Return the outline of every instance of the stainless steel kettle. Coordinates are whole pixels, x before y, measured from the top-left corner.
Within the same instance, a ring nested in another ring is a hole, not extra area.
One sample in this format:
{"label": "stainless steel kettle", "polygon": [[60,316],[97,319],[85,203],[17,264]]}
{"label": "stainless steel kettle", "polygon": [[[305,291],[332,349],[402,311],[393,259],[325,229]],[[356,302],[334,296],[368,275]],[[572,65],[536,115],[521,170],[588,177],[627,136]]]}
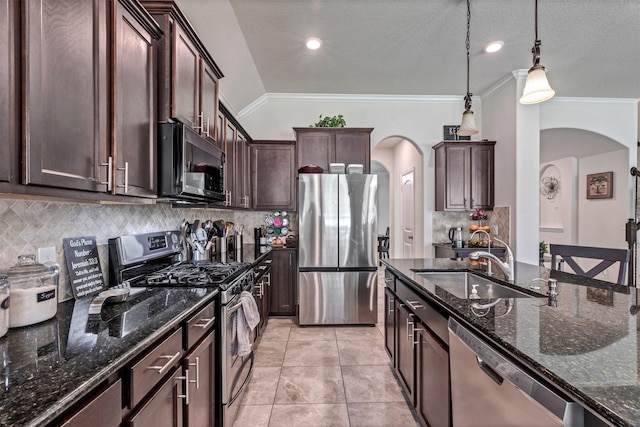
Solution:
{"label": "stainless steel kettle", "polygon": [[462,227],[450,227],[448,236],[451,242],[453,247],[455,247],[459,248],[463,247],[462,231]]}

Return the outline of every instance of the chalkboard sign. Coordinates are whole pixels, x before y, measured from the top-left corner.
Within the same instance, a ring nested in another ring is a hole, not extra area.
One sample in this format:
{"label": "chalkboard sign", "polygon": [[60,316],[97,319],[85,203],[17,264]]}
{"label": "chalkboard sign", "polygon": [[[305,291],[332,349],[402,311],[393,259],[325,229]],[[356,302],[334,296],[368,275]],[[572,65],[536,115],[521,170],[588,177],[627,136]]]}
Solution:
{"label": "chalkboard sign", "polygon": [[96,293],[105,289],[105,285],[99,259],[95,237],[91,236],[85,237],[64,238],[63,243],[69,279],[73,293],[75,299]]}
{"label": "chalkboard sign", "polygon": [[459,136],[457,133],[461,125],[443,125],[443,133],[444,133],[443,137],[445,141],[450,141],[454,140],[456,141],[461,140],[459,141],[466,140],[471,140],[471,136]]}

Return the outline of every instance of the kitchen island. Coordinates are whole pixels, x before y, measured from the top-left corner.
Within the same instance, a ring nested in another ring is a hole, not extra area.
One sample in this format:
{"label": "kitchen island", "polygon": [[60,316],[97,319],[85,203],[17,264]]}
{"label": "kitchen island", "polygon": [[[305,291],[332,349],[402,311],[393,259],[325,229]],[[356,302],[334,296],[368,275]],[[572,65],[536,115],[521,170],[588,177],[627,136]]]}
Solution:
{"label": "kitchen island", "polygon": [[[631,426],[640,424],[640,332],[637,319],[637,290],[523,263],[515,263],[515,278],[512,284],[508,284],[499,268],[493,266],[495,280],[540,298],[515,298],[513,309],[505,316],[505,305],[495,306],[493,315],[483,316],[471,307],[471,300],[459,298],[420,276],[419,271],[471,271],[483,277],[483,268],[471,268],[469,260],[433,259],[383,259],[383,263],[391,274],[412,288],[425,299],[524,366],[532,373],[566,394],[586,409],[591,420],[621,426]],[[548,288],[545,282],[531,282],[536,278],[551,278],[557,279],[559,294],[554,302],[546,296]],[[541,286],[533,291],[530,286]]]}

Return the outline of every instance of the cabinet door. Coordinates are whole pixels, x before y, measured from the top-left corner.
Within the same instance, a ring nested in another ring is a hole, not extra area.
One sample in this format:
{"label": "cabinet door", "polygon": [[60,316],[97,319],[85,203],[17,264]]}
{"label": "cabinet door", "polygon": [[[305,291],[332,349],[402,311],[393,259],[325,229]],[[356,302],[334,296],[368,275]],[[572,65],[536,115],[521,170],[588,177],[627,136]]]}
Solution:
{"label": "cabinet door", "polygon": [[180,367],[171,371],[171,373],[160,388],[145,402],[141,405],[140,410],[130,418],[126,425],[130,427],[180,427],[184,425],[183,413],[183,397],[182,399],[184,382],[181,375],[182,368]]}
{"label": "cabinet door", "polygon": [[214,367],[216,362],[215,358],[216,350],[214,340],[215,330],[212,330],[210,334],[194,349],[185,357],[183,366],[185,375],[188,379],[188,393],[189,399],[186,408],[186,425],[193,427],[213,427],[215,424],[215,404],[217,400],[215,389],[216,380]]}
{"label": "cabinet door", "polygon": [[416,368],[416,407],[419,415],[427,426],[434,427],[449,427],[451,420],[451,406],[449,372],[449,358],[448,349],[423,325],[418,323],[416,330],[417,351]]}
{"label": "cabinet door", "polygon": [[96,191],[106,191],[107,168],[100,165],[107,163],[107,90],[108,86],[107,65],[107,12],[105,0],[82,1],[72,0],[26,0],[24,4],[23,51],[25,55],[23,66],[24,104],[23,117],[24,122],[23,183]]}
{"label": "cabinet door", "polygon": [[13,154],[18,145],[15,139],[15,116],[14,112],[17,107],[16,98],[16,80],[15,69],[16,53],[20,52],[15,49],[14,42],[20,36],[13,31],[18,23],[16,15],[16,2],[8,0],[0,0],[0,7],[0,181],[9,182],[11,178],[12,165],[15,160]]}
{"label": "cabinet door", "polygon": [[224,180],[225,193],[228,199],[224,205],[235,207],[237,194],[234,191],[236,184],[235,182],[237,165],[236,163],[237,151],[237,133],[236,128],[230,121],[224,120],[225,128],[224,134],[225,144],[225,164],[224,168],[225,182]]}
{"label": "cabinet door", "polygon": [[298,155],[298,168],[308,164],[317,165],[323,168],[325,172],[328,171],[329,163],[334,162],[334,138],[330,133],[324,132],[314,132],[306,133],[299,133],[297,137]]}
{"label": "cabinet door", "polygon": [[203,127],[201,134],[207,138],[212,144],[217,145],[221,148],[216,138],[216,126],[218,119],[218,80],[212,68],[201,58],[201,105],[200,109],[203,117]]}
{"label": "cabinet door", "polygon": [[115,103],[113,141],[115,160],[115,193],[139,196],[156,196],[156,110],[154,52],[152,46],[153,38],[120,3],[116,2],[114,29],[114,85],[112,98]]}
{"label": "cabinet door", "polygon": [[172,79],[173,106],[172,117],[176,118],[182,122],[195,128],[200,126],[199,110],[200,102],[200,55],[195,45],[181,26],[174,22],[173,45],[173,61],[174,67]]}
{"label": "cabinet door", "polygon": [[250,169],[252,185],[252,208],[258,210],[294,210],[296,206],[295,165],[295,147],[294,143],[282,144],[258,144],[251,144],[251,165]]}
{"label": "cabinet door", "polygon": [[271,274],[272,285],[270,290],[271,292],[271,299],[270,314],[275,315],[295,315],[296,290],[297,286],[297,277],[296,273],[297,267],[297,252],[292,249],[279,249],[277,250],[272,250],[270,255],[273,260]]}
{"label": "cabinet door", "polygon": [[471,209],[493,209],[494,203],[494,146],[479,146],[470,148],[470,166],[471,170],[470,177],[470,187]]}
{"label": "cabinet door", "polygon": [[399,375],[400,381],[408,396],[411,403],[415,405],[414,380],[415,369],[414,342],[414,325],[413,314],[407,309],[406,305],[399,303],[396,307],[396,351],[397,371]]}
{"label": "cabinet door", "polygon": [[370,157],[370,133],[361,131],[353,132],[337,131],[335,134],[335,142],[334,161],[347,165],[352,164],[362,164],[364,168],[364,173],[369,173]]}
{"label": "cabinet door", "polygon": [[118,380],[105,390],[99,393],[87,403],[82,408],[67,419],[62,425],[62,427],[84,427],[89,426],[116,427],[121,425],[122,417],[122,381]]}
{"label": "cabinet door", "polygon": [[396,316],[395,312],[396,308],[396,299],[393,293],[387,288],[385,288],[385,311],[384,315],[385,331],[385,348],[391,359],[393,366],[396,366],[395,353],[395,346],[396,338],[395,334],[396,330],[395,318]]}
{"label": "cabinet door", "polygon": [[469,180],[470,167],[469,162],[469,147],[461,147],[449,146],[445,148],[446,201],[445,210],[464,210],[468,209],[470,205]]}
{"label": "cabinet door", "polygon": [[250,183],[251,181],[249,175],[249,159],[250,155],[248,142],[246,137],[242,132],[238,131],[237,136],[236,168],[235,172],[234,187],[236,191],[237,206],[241,208],[250,208]]}

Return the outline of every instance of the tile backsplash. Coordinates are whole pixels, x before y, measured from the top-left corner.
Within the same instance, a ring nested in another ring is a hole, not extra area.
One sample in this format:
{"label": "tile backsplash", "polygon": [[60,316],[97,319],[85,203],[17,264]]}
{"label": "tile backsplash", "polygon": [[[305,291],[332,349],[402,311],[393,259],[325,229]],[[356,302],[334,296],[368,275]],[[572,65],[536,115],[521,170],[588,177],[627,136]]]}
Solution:
{"label": "tile backsplash", "polygon": [[[450,225],[453,227],[462,227],[463,231],[463,239],[468,240],[471,234],[469,230],[469,225],[479,222],[470,219],[470,212],[462,212],[434,211],[432,217],[432,236],[434,243],[447,243],[450,241],[447,234],[446,225]],[[493,211],[487,211],[488,219],[483,221],[484,225],[488,225],[491,229],[491,234],[492,238],[496,237],[510,244],[510,207],[494,207]]]}
{"label": "tile backsplash", "polygon": [[64,257],[63,237],[95,236],[97,243],[100,262],[105,281],[108,282],[108,239],[122,235],[178,229],[182,219],[192,222],[196,219],[232,221],[236,224],[245,224],[243,239],[245,243],[253,243],[253,228],[264,224],[265,215],[271,212],[236,211],[220,209],[196,209],[174,208],[167,204],[145,205],[105,205],[44,201],[5,199],[0,198],[0,271],[5,270],[16,264],[18,255],[29,254],[37,254],[37,248],[55,246],[57,263],[61,266],[60,273],[59,300],[62,301],[73,298]]}

